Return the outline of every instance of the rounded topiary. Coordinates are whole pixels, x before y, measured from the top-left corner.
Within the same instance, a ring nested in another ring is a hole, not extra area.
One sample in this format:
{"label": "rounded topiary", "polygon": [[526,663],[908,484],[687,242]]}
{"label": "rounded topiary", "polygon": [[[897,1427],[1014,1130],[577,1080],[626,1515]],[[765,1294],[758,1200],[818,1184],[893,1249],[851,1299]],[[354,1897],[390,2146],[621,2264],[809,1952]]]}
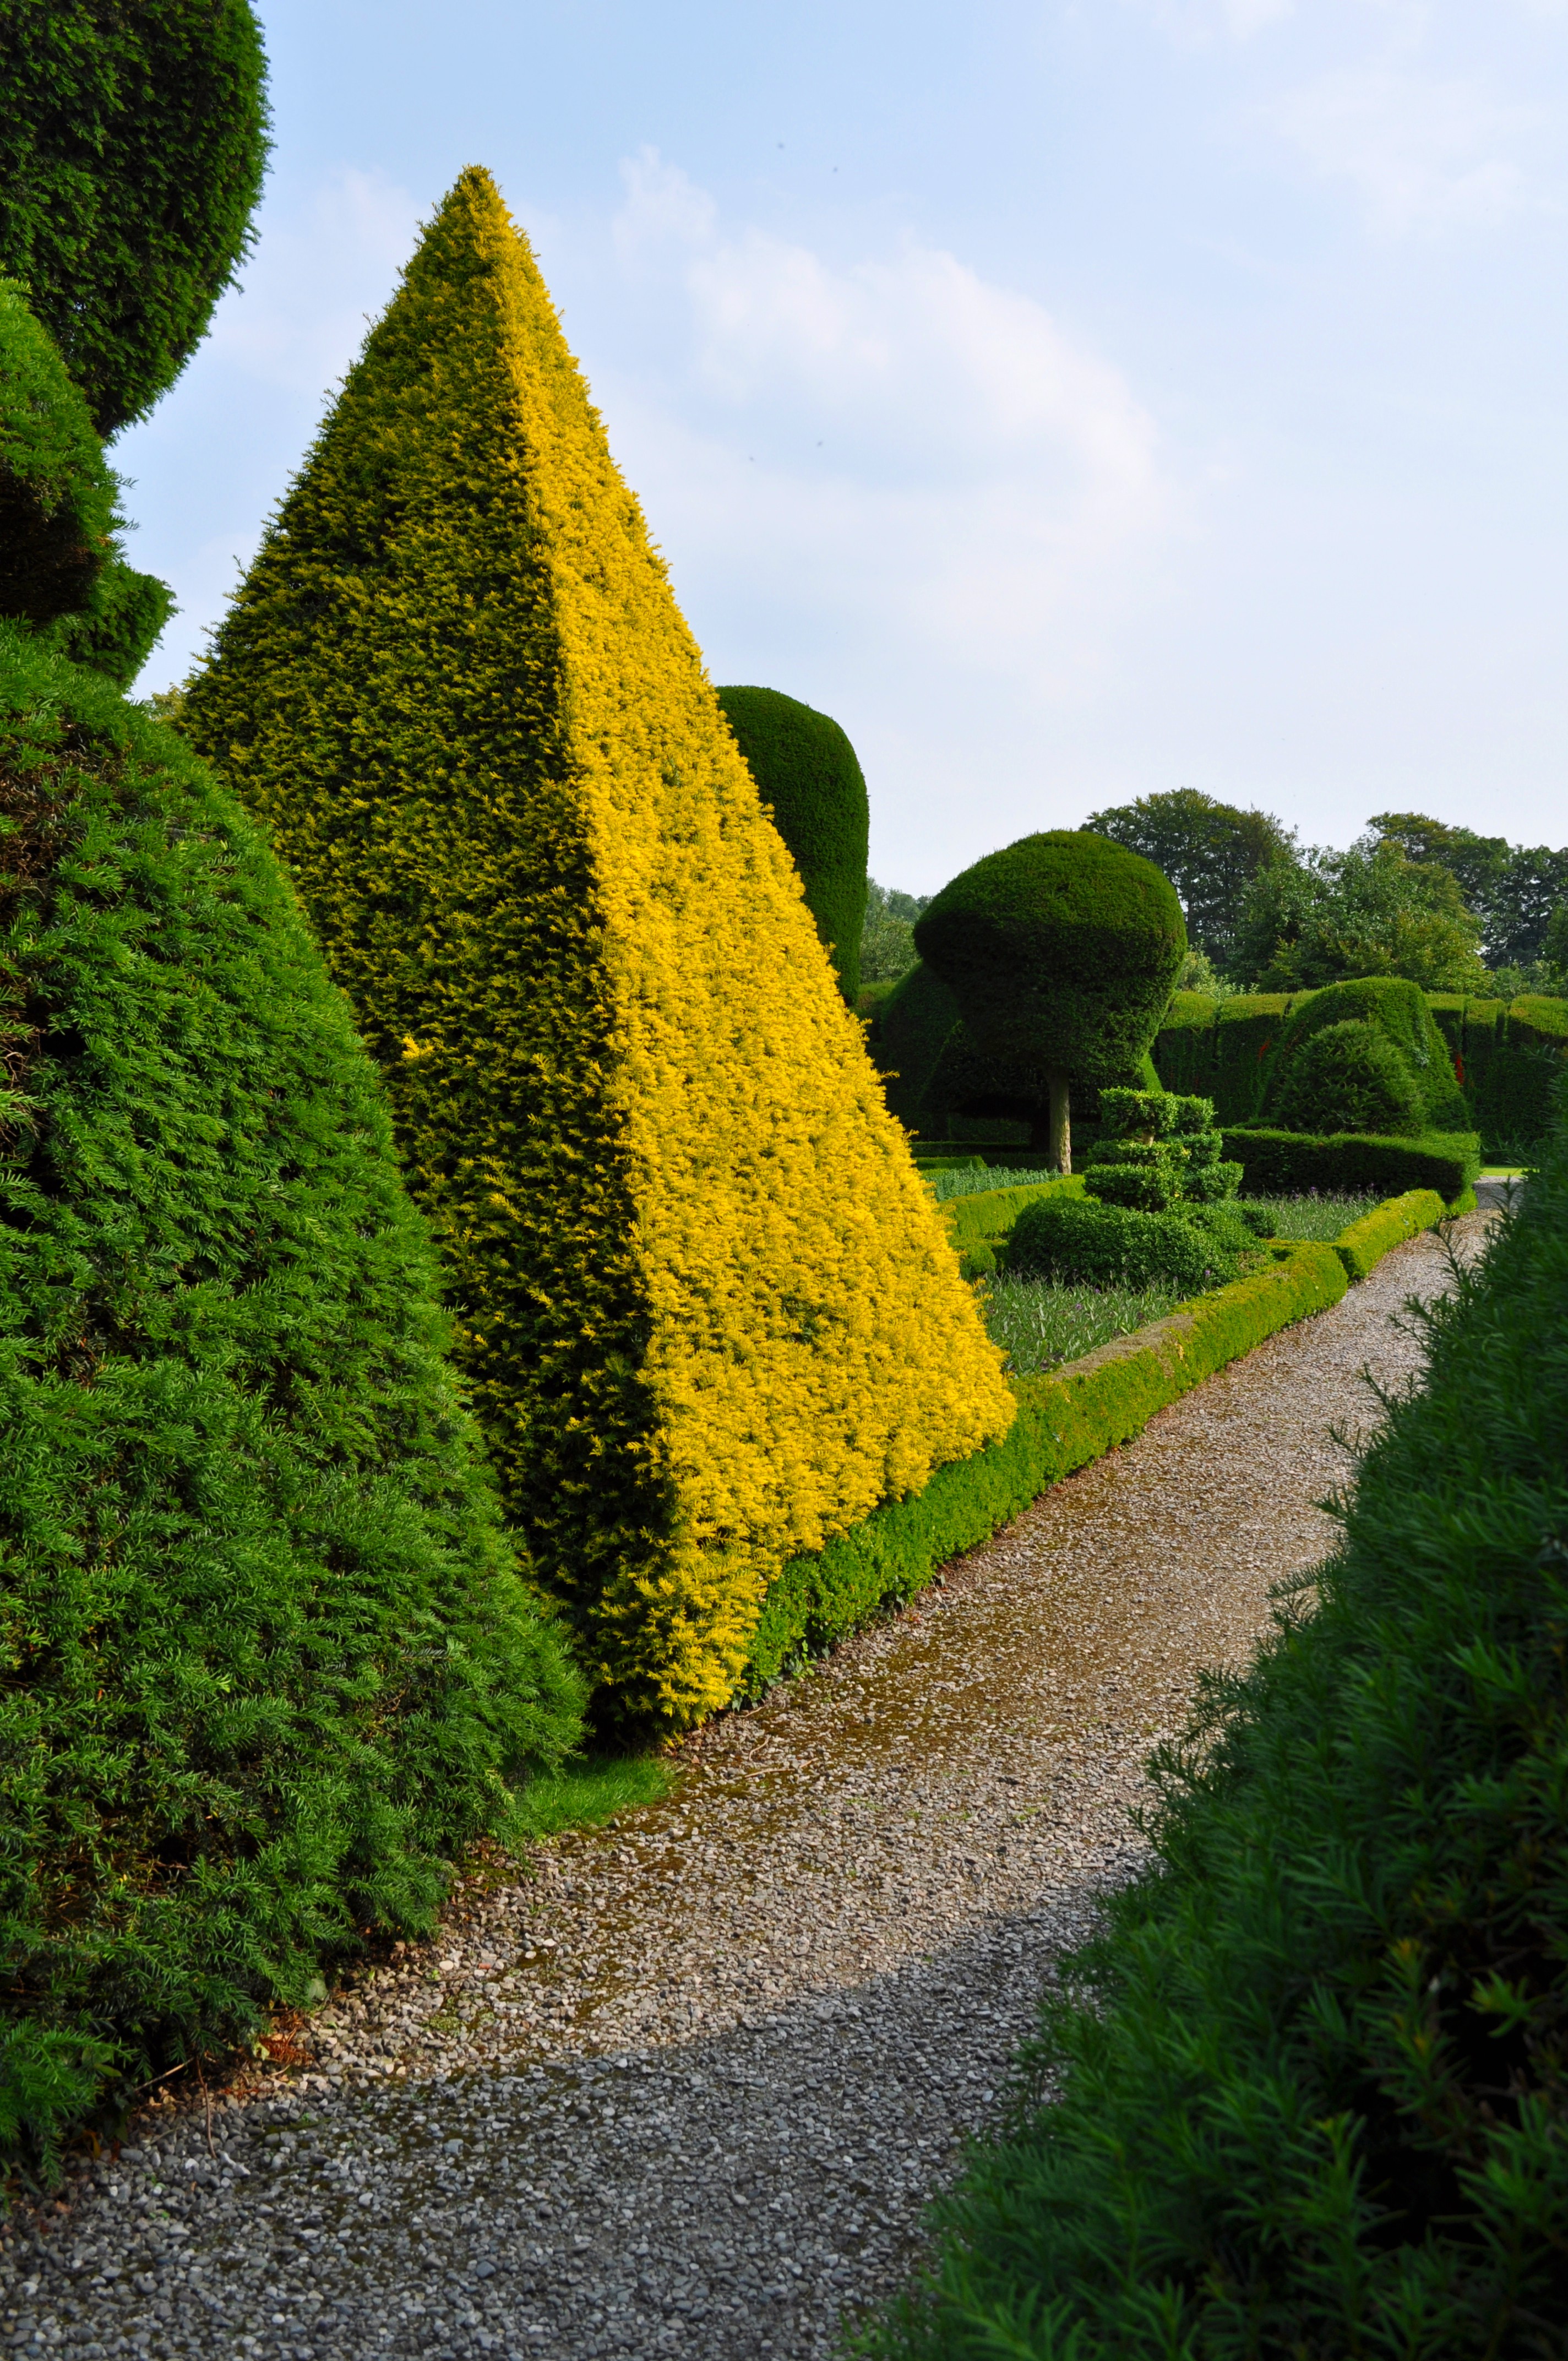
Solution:
{"label": "rounded topiary", "polygon": [[85,606],[110,554],[118,482],[106,462],[83,396],[73,382],[50,335],[34,315],[20,285],[0,277],[0,616],[38,625]]}
{"label": "rounded topiary", "polygon": [[[1365,1023],[1374,1027],[1399,1055],[1417,1090],[1420,1118],[1415,1129],[1465,1132],[1473,1127],[1449,1049],[1421,988],[1405,978],[1381,976],[1352,980],[1314,992],[1295,1004],[1272,1060],[1262,1121],[1299,1129],[1284,1116],[1285,1095],[1299,1052],[1319,1033],[1346,1023]],[[1344,1121],[1325,1126],[1332,1131],[1365,1127]]]}
{"label": "rounded topiary", "polygon": [[1347,1132],[1412,1137],[1423,1129],[1422,1094],[1413,1071],[1393,1042],[1374,1023],[1348,1018],[1312,1033],[1294,1053],[1274,1096],[1270,1118],[1282,1129],[1318,1136]]}
{"label": "rounded topiary", "polygon": [[268,149],[264,54],[256,18],[242,0],[0,0],[5,103],[0,109],[0,269],[26,283],[37,313],[56,340],[104,435],[147,411],[182,369],[247,246],[248,219],[259,193]]}
{"label": "rounded topiary", "polygon": [[774,689],[747,686],[719,687],[718,698],[757,786],[796,865],[819,936],[828,950],[846,998],[853,1002],[859,990],[860,947],[866,912],[869,807],[866,785],[853,747],[840,726],[829,717]]}
{"label": "rounded topiary", "polygon": [[1241,1267],[1241,1255],[1254,1241],[1228,1207],[1148,1211],[1052,1193],[1026,1203],[1018,1215],[1009,1237],[1007,1264],[1010,1274],[1069,1284],[1142,1290],[1157,1286],[1188,1294],[1235,1278]]}
{"label": "rounded topiary", "polygon": [[1030,836],[979,862],[943,889],[915,925],[921,957],[950,988],[981,1054],[1006,1065],[1039,1107],[1048,1109],[1043,1143],[1058,1169],[1070,1170],[1069,1090],[1075,1076],[1094,1083],[1117,1083],[1139,1068],[1149,1050],[1187,951],[1180,902],[1169,882],[1151,862],[1104,838],[1080,830],[1054,830]]}
{"label": "rounded topiary", "polygon": [[356,1949],[368,1931],[429,1928],[447,1880],[443,1861],[484,1828],[508,1826],[510,1782],[576,1736],[582,1685],[519,1569],[465,1403],[447,1367],[433,1249],[400,1181],[380,1083],[268,843],[178,738],[27,633],[0,626],[0,819],[5,828],[0,969],[0,1522],[5,1675],[0,1704],[0,2155],[41,2148],[109,2082],[122,2091],[247,2029],[268,2003],[303,2003],[324,1958]]}

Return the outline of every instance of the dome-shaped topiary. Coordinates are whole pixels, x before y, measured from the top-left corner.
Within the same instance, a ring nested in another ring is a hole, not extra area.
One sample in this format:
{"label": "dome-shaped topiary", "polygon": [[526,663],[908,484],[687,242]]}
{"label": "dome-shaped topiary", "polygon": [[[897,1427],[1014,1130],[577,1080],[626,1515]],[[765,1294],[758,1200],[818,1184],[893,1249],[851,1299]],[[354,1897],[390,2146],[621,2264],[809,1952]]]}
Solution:
{"label": "dome-shaped topiary", "polygon": [[916,924],[916,941],[923,958],[949,986],[980,1053],[1004,1064],[1049,1112],[1045,1144],[1054,1164],[1069,1170],[1069,1090],[1073,1076],[1094,1083],[1120,1082],[1139,1068],[1150,1048],[1186,954],[1186,929],[1179,898],[1168,880],[1150,862],[1110,840],[1081,830],[1053,830],[1027,837],[976,863],[943,889]]}
{"label": "dome-shaped topiary", "polygon": [[[1433,1016],[1428,997],[1418,985],[1403,978],[1381,976],[1351,980],[1317,991],[1295,1004],[1272,1061],[1263,1121],[1285,1125],[1285,1093],[1298,1055],[1316,1034],[1349,1022],[1372,1026],[1398,1054],[1417,1090],[1420,1118],[1416,1129],[1464,1132],[1472,1124],[1448,1048]],[[1328,1129],[1352,1129],[1365,1126],[1337,1122]]]}
{"label": "dome-shaped topiary", "polygon": [[1320,1136],[1344,1132],[1412,1137],[1423,1129],[1422,1096],[1416,1076],[1396,1045],[1373,1022],[1354,1018],[1336,1022],[1312,1033],[1294,1054],[1274,1097],[1272,1119],[1284,1129]]}
{"label": "dome-shaped topiary", "polygon": [[0,270],[21,280],[85,396],[100,434],[109,434],[147,411],[181,371],[246,247],[247,223],[259,192],[268,151],[264,57],[258,26],[244,0],[0,0],[5,102],[0,110]]}
{"label": "dome-shaped topiary", "polygon": [[869,807],[866,786],[853,747],[840,726],[829,717],[774,689],[747,686],[721,686],[716,694],[752,776],[795,863],[820,938],[828,950],[845,997],[852,1003],[859,990],[860,946],[866,911]]}

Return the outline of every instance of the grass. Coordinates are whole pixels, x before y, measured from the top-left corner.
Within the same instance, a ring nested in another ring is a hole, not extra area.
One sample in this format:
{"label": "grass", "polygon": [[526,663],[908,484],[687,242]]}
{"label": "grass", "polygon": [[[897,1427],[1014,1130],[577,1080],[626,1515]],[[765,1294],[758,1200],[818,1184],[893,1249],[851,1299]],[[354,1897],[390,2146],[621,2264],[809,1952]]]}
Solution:
{"label": "grass", "polygon": [[1303,1195],[1247,1197],[1247,1203],[1269,1207],[1275,1217],[1279,1239],[1334,1241],[1347,1226],[1373,1210],[1380,1201],[1376,1194],[1320,1194],[1313,1192]]}
{"label": "grass", "polygon": [[1041,1184],[1058,1178],[1055,1170],[993,1168],[980,1163],[952,1170],[927,1171],[924,1176],[938,1202],[998,1190]]}
{"label": "grass", "polygon": [[1040,1372],[1078,1357],[1168,1312],[1179,1298],[1167,1290],[1097,1289],[998,1274],[985,1296],[985,1316],[990,1335],[1007,1352],[1009,1374],[1021,1376]]}
{"label": "grass", "polygon": [[672,1765],[660,1755],[633,1756],[590,1755],[567,1763],[557,1772],[534,1778],[522,1794],[520,1811],[512,1830],[519,1839],[544,1839],[576,1827],[602,1826],[623,1810],[661,1800],[671,1790],[674,1776]]}

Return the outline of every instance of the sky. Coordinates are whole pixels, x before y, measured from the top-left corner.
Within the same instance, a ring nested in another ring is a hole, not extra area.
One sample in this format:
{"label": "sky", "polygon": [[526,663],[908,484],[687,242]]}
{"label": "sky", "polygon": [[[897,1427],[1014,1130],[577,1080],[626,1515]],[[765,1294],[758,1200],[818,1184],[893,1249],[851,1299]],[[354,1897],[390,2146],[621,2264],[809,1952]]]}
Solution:
{"label": "sky", "polygon": [[141,677],[143,694],[189,672],[432,212],[465,164],[487,165],[530,239],[715,682],[761,682],[833,714],[857,746],[871,792],[872,874],[927,894],[987,851],[1133,797],[1184,785],[1276,813],[1311,843],[1348,843],[1377,811],[1411,808],[1528,843],[1568,843],[1568,0],[263,0],[276,143],[255,249],[179,384],[111,455],[131,480],[132,560],[172,583],[181,609]]}

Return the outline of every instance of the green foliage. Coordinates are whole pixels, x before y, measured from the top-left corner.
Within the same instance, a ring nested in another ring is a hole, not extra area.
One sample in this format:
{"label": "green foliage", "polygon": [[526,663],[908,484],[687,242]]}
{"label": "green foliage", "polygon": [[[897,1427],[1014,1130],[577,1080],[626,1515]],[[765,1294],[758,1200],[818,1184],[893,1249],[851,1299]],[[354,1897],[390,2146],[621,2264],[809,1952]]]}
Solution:
{"label": "green foliage", "polygon": [[85,606],[109,555],[118,481],[108,467],[84,400],[73,384],[55,345],[32,313],[20,286],[0,278],[0,616],[40,625]]}
{"label": "green foliage", "polygon": [[948,986],[979,1050],[1032,1077],[1058,1073],[1116,1083],[1147,1054],[1186,953],[1186,931],[1175,890],[1154,864],[1102,837],[1080,831],[1053,830],[1027,837],[976,863],[938,893],[916,925],[920,955]]}
{"label": "green foliage", "polygon": [[[1482,951],[1489,969],[1518,970],[1552,957],[1546,942],[1554,910],[1568,901],[1568,848],[1511,846],[1503,837],[1486,837],[1413,813],[1376,815],[1370,828],[1412,862],[1443,869],[1453,877],[1465,906],[1475,915],[1483,929]],[[1510,999],[1520,986],[1515,985],[1502,995]]]}
{"label": "green foliage", "polygon": [[1373,1192],[1311,1194],[1237,1199],[1236,1208],[1262,1236],[1293,1240],[1337,1241],[1347,1227],[1376,1209],[1377,1199]]}
{"label": "green foliage", "polygon": [[932,1165],[922,1160],[920,1167],[935,1199],[940,1203],[974,1195],[1055,1184],[1059,1177],[1042,1168],[1005,1167],[1006,1180],[1003,1183],[1001,1170],[977,1162]]}
{"label": "green foliage", "polygon": [[[1247,884],[1263,866],[1290,856],[1295,835],[1256,807],[1244,810],[1189,788],[1157,794],[1089,816],[1083,828],[1129,848],[1152,862],[1171,880],[1180,898],[1194,950],[1188,962],[1201,978],[1212,961],[1229,962]],[[1180,982],[1190,985],[1195,979],[1183,972]]]}
{"label": "green foliage", "polygon": [[60,618],[49,632],[49,644],[70,660],[102,673],[121,689],[129,688],[175,609],[170,587],[159,578],[140,573],[113,554],[93,583],[83,609]]}
{"label": "green foliage", "polygon": [[1249,1195],[1366,1191],[1383,1199],[1420,1189],[1433,1189],[1452,1206],[1472,1185],[1480,1170],[1480,1141],[1476,1134],[1428,1134],[1413,1138],[1347,1134],[1317,1137],[1261,1127],[1226,1127],[1223,1138],[1226,1153],[1243,1165],[1242,1186]]}
{"label": "green foliage", "polygon": [[1304,1243],[1279,1250],[1266,1268],[1184,1305],[1153,1326],[1108,1343],[1066,1370],[1014,1380],[1018,1413],[1004,1440],[938,1469],[922,1490],[880,1509],[817,1554],[790,1561],[771,1587],[752,1640],[748,1693],[754,1696],[793,1665],[822,1653],[890,1605],[911,1598],[940,1566],[1014,1518],[1047,1487],[1139,1433],[1157,1411],[1277,1330],[1342,1299],[1348,1280],[1332,1246]]}
{"label": "green foliage", "polygon": [[1479,954],[1480,922],[1465,908],[1456,879],[1442,866],[1409,861],[1395,842],[1367,839],[1343,851],[1316,850],[1295,861],[1277,861],[1260,870],[1245,892],[1232,959],[1233,972],[1257,990],[1309,991],[1349,977],[1399,975],[1430,991],[1478,991],[1486,977]]}
{"label": "green foliage", "polygon": [[860,948],[860,973],[862,990],[871,983],[894,984],[913,968],[918,957],[914,945],[914,923],[927,906],[929,896],[913,896],[894,889],[885,889],[869,878],[866,882],[866,905]]}
{"label": "green foliage", "polygon": [[1365,1278],[1387,1251],[1412,1236],[1439,1224],[1449,1211],[1445,1201],[1431,1190],[1413,1191],[1379,1205],[1345,1227],[1333,1243],[1352,1281]]}
{"label": "green foliage", "polygon": [[1411,1137],[1424,1129],[1421,1093],[1414,1073],[1393,1042],[1376,1025],[1365,1019],[1346,1019],[1312,1032],[1289,1061],[1271,1095],[1270,1112],[1278,1126],[1318,1135],[1340,1130]]}
{"label": "green foliage", "polygon": [[433,1256],[399,1180],[381,1091],[270,851],[181,742],[97,679],[8,631],[0,634],[0,805],[8,845],[0,908],[9,1158],[0,1181],[0,1561],[5,1568],[0,1716],[0,1947],[5,1992],[0,2122],[37,2157],[108,2080],[118,2088],[242,2032],[265,2003],[302,2001],[323,1958],[354,1950],[367,1930],[428,1928],[444,1887],[444,1860],[482,1829],[509,1828],[514,1783],[559,1758],[577,1731],[581,1686],[517,1569],[467,1413],[444,1366]]}
{"label": "green foliage", "polygon": [[181,371],[246,247],[249,217],[259,192],[268,144],[260,31],[243,0],[0,0],[5,103],[0,113],[0,270],[24,282],[104,436],[145,412]]}
{"label": "green foliage", "polygon": [[1568,1686],[1563,1638],[1568,1627],[1568,1150],[1559,1137],[1517,1214],[1495,1231],[1481,1268],[1454,1271],[1453,1297],[1427,1312],[1428,1375],[1413,1398],[1393,1400],[1345,1502],[1342,1543],[1245,1676],[1215,1677],[1187,1741],[1157,1756],[1156,1870],[1108,1902],[1109,1931],[1068,1967],[1029,2062],[1034,2091],[1011,2136],[978,2156],[940,2215],[937,2268],[864,2348],[903,2361],[1242,2361],[1242,2356],[1403,2356],[1403,2361],[1530,2361],[1560,2351],[1568,2306]]}
{"label": "green foliage", "polygon": [[1222,1138],[1215,1126],[1213,1102],[1202,1096],[1110,1087],[1100,1093],[1102,1136],[1089,1156],[1084,1182],[1090,1194],[1106,1203],[1156,1213],[1188,1203],[1216,1204],[1235,1195],[1241,1167],[1221,1160]]}
{"label": "green foliage", "polygon": [[719,687],[717,696],[750,770],[798,870],[821,940],[828,949],[846,999],[853,1003],[860,988],[861,939],[868,911],[869,806],[865,783],[853,747],[839,723],[805,704],[773,689],[743,686]]}
{"label": "green foliage", "polygon": [[951,1244],[960,1253],[983,1242],[992,1243],[1009,1236],[1021,1212],[1025,1206],[1048,1197],[1075,1198],[1081,1196],[1084,1183],[1080,1176],[1049,1176],[1032,1181],[1023,1179],[1012,1186],[993,1186],[982,1191],[965,1191],[942,1203],[942,1216]]}
{"label": "green foliage", "polygon": [[1017,1275],[1034,1275],[1060,1283],[1145,1288],[1162,1285],[1181,1292],[1201,1290],[1236,1278],[1242,1254],[1255,1240],[1227,1207],[1183,1207],[1179,1211],[1141,1209],[1120,1202],[1048,1195],[1022,1209],[1012,1229],[1008,1269]]}

